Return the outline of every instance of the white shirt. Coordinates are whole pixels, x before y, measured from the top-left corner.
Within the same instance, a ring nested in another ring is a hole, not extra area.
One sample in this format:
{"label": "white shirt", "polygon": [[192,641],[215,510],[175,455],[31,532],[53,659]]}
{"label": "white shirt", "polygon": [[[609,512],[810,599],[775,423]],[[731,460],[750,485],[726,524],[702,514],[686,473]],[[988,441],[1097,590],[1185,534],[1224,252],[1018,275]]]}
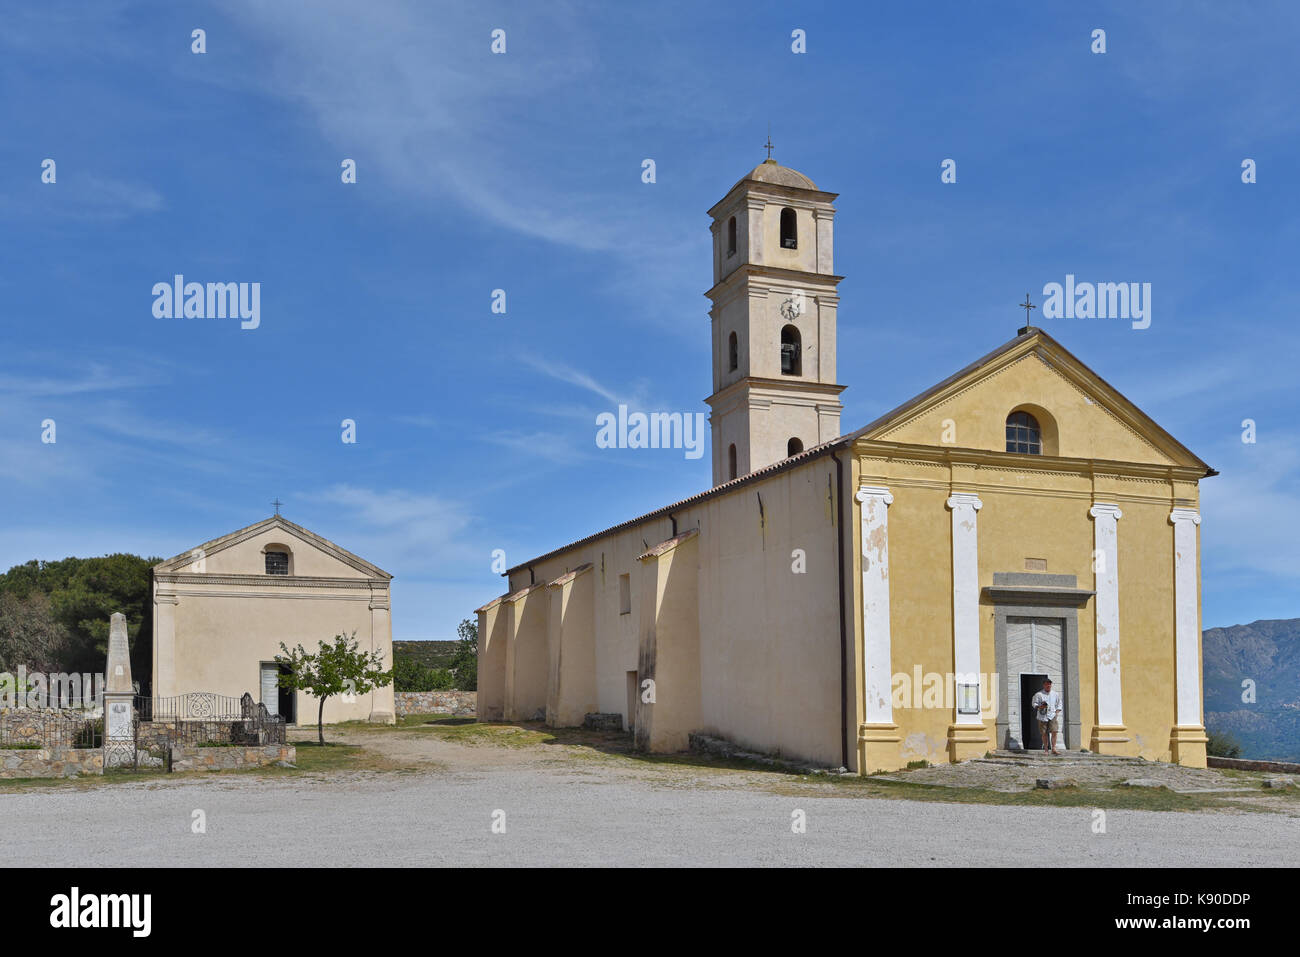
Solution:
{"label": "white shirt", "polygon": [[[1061,714],[1062,702],[1060,693],[1054,690],[1049,693],[1037,692],[1032,699],[1032,706],[1038,721],[1049,721]],[[1040,710],[1039,706],[1045,703],[1047,706],[1045,710]]]}

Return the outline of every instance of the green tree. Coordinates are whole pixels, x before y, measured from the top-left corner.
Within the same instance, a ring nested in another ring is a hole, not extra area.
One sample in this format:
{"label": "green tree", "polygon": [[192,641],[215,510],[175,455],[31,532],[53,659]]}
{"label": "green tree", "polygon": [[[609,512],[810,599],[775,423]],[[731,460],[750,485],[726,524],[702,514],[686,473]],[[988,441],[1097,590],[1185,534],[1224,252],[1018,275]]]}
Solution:
{"label": "green tree", "polygon": [[423,686],[428,682],[427,673],[431,670],[420,663],[409,658],[402,657],[395,660],[393,669],[394,677],[394,689],[398,692],[409,692],[426,690]]}
{"label": "green tree", "polygon": [[459,644],[450,663],[450,670],[454,679],[454,687],[460,690],[477,691],[478,639],[478,630],[477,621],[465,618],[457,627]]}
{"label": "green tree", "polygon": [[454,675],[448,668],[434,668],[406,657],[396,659],[394,667],[394,689],[399,692],[413,692],[450,690],[456,687]]}
{"label": "green tree", "polygon": [[16,672],[21,664],[31,671],[44,672],[56,672],[64,670],[61,666],[70,638],[68,631],[54,616],[49,596],[37,589],[22,597],[10,592],[0,591],[0,672]]}
{"label": "green tree", "polygon": [[351,636],[340,634],[335,636],[332,644],[322,640],[318,652],[307,653],[301,644],[291,651],[282,641],[280,646],[284,654],[274,656],[277,664],[288,666],[288,673],[280,673],[279,686],[288,690],[303,691],[319,698],[318,721],[319,744],[325,744],[323,733],[323,710],[327,698],[344,694],[366,694],[393,681],[393,670],[383,670],[383,657],[379,651],[363,652],[359,650],[354,631]]}
{"label": "green tree", "polygon": [[144,684],[150,678],[152,617],[151,569],[160,559],[120,553],[96,558],[67,558],[55,561],[30,561],[0,574],[0,592],[23,602],[38,594],[48,596],[50,616],[67,632],[66,640],[59,645],[57,667],[47,667],[44,671],[101,671],[105,663],[110,616],[117,611],[126,615],[133,676]]}

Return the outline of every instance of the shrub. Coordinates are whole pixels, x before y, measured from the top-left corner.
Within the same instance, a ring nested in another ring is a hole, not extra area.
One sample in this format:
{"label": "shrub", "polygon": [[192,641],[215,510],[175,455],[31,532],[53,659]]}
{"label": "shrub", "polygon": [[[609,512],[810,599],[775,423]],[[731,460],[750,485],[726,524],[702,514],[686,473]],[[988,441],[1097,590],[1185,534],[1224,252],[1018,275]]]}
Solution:
{"label": "shrub", "polygon": [[409,692],[452,690],[455,686],[455,680],[452,671],[442,668],[432,668],[412,660],[404,658],[396,663],[394,670],[394,686],[396,691]]}
{"label": "shrub", "polygon": [[1207,747],[1207,754],[1211,756],[1229,758],[1239,758],[1241,754],[1241,745],[1233,736],[1225,732],[1217,732],[1210,729],[1207,733],[1208,740]]}

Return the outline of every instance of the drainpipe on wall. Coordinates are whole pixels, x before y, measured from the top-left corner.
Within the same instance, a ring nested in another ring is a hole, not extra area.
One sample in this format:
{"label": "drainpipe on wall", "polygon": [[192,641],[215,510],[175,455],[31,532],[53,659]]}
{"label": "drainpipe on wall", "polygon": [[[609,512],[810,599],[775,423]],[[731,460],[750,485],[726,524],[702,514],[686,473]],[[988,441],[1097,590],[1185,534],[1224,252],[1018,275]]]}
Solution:
{"label": "drainpipe on wall", "polygon": [[847,628],[845,610],[845,589],[844,531],[845,523],[843,509],[843,463],[834,451],[830,454],[836,465],[837,497],[836,508],[839,513],[837,525],[838,592],[839,600],[841,713],[841,731],[842,767],[848,768],[849,747],[848,680]]}

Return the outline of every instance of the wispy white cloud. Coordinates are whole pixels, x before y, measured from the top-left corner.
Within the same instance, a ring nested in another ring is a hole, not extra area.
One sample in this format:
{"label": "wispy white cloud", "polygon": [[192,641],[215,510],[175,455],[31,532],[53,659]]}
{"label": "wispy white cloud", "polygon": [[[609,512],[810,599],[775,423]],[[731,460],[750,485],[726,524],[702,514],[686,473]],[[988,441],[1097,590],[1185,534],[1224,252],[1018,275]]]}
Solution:
{"label": "wispy white cloud", "polygon": [[247,1],[232,6],[239,23],[266,42],[270,58],[258,75],[266,92],[303,106],[327,140],[359,159],[359,179],[380,176],[410,196],[459,202],[499,226],[585,250],[609,249],[620,230],[600,197],[564,188],[564,168],[517,154],[517,127],[539,124],[549,95],[591,76],[594,66],[579,41],[560,49],[537,40],[561,27],[572,37],[583,32],[582,20],[565,4],[516,11],[509,19],[507,55],[491,56],[489,28],[476,11],[406,2],[361,7],[336,0],[305,6]]}
{"label": "wispy white cloud", "polygon": [[591,375],[558,362],[533,355],[526,355],[521,357],[520,361],[534,370],[555,380],[567,383],[591,393],[612,404],[626,403],[630,400],[628,396],[618,394],[595,379]]}
{"label": "wispy white cloud", "polygon": [[[702,100],[725,97],[723,90],[676,89],[673,65],[682,52],[664,49],[655,76],[613,82],[598,23],[607,11],[594,4],[557,3],[516,7],[506,19],[508,52],[494,57],[489,51],[491,22],[476,9],[408,2],[361,6],[336,0],[306,6],[242,1],[231,7],[240,26],[265,49],[265,56],[250,60],[239,81],[302,109],[334,152],[358,160],[358,181],[383,183],[374,200],[437,213],[449,203],[458,204],[487,226],[605,257],[600,290],[628,303],[625,316],[667,328],[676,336],[691,335],[678,320],[683,311],[705,314],[699,287],[707,282],[707,230],[682,231],[681,184],[648,186],[640,181],[642,159],[657,156],[671,179],[671,160],[660,151],[683,136],[707,138],[715,127]],[[643,101],[652,96],[664,102],[690,97],[694,108],[681,118],[651,122]],[[629,8],[624,17],[650,16]]]}
{"label": "wispy white cloud", "polygon": [[[575,442],[575,434],[571,432],[535,431],[504,431],[485,434],[482,440],[535,459],[541,459],[555,464],[572,465],[591,457],[591,452],[580,449]],[[595,428],[593,424],[591,435],[594,450]]]}
{"label": "wispy white cloud", "polygon": [[0,196],[0,220],[15,220],[36,217],[53,220],[115,222],[137,215],[159,212],[167,207],[162,194],[150,186],[90,171],[77,172],[64,164],[57,167],[56,183],[34,186],[35,179]]}
{"label": "wispy white cloud", "polygon": [[466,505],[438,494],[398,489],[373,489],[345,483],[341,483],[316,491],[298,495],[303,502],[331,506],[337,510],[330,524],[351,530],[361,545],[354,549],[380,563],[415,565],[425,569],[462,560],[471,550],[462,537],[472,524],[473,516]]}
{"label": "wispy white cloud", "polygon": [[14,364],[29,368],[36,365],[57,366],[59,373],[13,372],[0,367],[0,394],[15,397],[52,397],[133,390],[166,382],[170,375],[156,361],[147,365],[129,360],[124,362],[80,361],[58,356],[11,352],[8,358]]}

